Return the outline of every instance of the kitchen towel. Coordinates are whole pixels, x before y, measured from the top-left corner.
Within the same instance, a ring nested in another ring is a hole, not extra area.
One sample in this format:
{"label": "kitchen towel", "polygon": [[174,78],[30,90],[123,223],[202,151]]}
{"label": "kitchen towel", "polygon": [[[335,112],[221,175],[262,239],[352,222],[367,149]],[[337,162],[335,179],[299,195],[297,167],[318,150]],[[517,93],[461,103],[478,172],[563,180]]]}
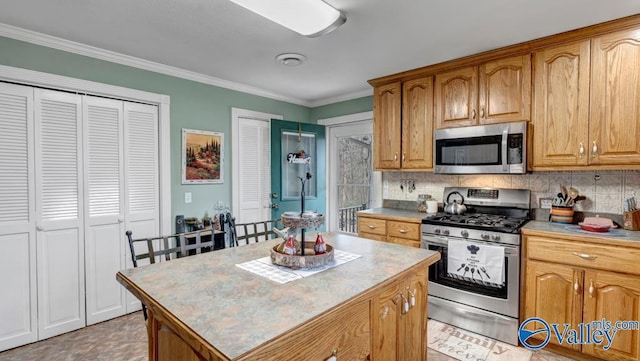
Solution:
{"label": "kitchen towel", "polygon": [[488,283],[500,284],[504,283],[504,247],[459,240],[450,240],[448,243],[447,268],[449,274],[463,279],[475,281],[480,281]]}

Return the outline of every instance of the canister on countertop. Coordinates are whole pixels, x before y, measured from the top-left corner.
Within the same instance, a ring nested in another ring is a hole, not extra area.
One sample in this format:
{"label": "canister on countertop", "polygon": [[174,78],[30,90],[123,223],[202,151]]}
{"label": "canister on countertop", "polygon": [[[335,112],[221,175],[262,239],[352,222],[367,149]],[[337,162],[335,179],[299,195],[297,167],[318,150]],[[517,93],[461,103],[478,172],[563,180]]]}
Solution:
{"label": "canister on countertop", "polygon": [[438,202],[428,194],[420,194],[418,197],[418,211],[420,212],[433,213],[437,213],[438,207]]}

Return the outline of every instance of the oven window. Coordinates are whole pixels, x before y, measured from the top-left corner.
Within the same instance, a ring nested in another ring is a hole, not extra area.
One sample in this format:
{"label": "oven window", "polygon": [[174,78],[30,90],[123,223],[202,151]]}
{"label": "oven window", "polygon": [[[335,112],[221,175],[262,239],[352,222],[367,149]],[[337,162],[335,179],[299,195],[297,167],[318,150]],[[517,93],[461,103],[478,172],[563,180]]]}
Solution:
{"label": "oven window", "polygon": [[441,260],[430,266],[429,273],[429,280],[442,285],[474,293],[496,298],[507,299],[507,287],[509,275],[506,271],[508,268],[508,258],[505,257],[505,261],[504,268],[505,272],[504,283],[501,285],[487,283],[480,280],[465,280],[456,278],[448,274],[447,267],[447,247],[433,245],[429,245],[429,249],[440,252],[441,254]]}
{"label": "oven window", "polygon": [[436,140],[436,157],[438,165],[502,165],[502,157],[501,146],[502,136],[497,135],[495,136],[489,136],[453,139]]}

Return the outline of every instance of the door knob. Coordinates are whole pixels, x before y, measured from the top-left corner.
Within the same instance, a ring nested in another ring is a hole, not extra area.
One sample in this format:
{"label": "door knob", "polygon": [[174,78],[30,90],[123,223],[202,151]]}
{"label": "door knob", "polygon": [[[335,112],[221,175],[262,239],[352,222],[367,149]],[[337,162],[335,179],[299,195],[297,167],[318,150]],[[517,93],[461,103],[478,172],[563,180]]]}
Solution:
{"label": "door knob", "polygon": [[273,199],[277,199],[278,197],[278,193],[275,193],[275,192],[271,194],[271,198]]}
{"label": "door knob", "polygon": [[279,209],[279,204],[275,203],[272,203],[271,206],[272,209]]}

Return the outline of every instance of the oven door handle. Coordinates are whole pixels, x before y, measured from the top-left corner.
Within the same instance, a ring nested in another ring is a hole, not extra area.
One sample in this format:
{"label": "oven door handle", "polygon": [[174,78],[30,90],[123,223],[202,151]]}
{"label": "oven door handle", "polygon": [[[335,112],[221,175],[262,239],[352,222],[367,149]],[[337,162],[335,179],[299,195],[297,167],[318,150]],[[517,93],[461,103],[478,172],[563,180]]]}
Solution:
{"label": "oven door handle", "polygon": [[[439,247],[448,247],[448,242],[451,237],[441,236],[433,236],[431,235],[427,237],[423,235],[422,243],[428,247],[429,245]],[[464,239],[462,239],[466,241],[495,246],[502,246],[504,249],[504,253],[505,257],[513,258],[514,257],[519,257],[519,246],[508,245],[491,243],[482,241],[471,241]],[[457,237],[452,239],[458,239]]]}
{"label": "oven door handle", "polygon": [[428,240],[425,240],[423,236],[423,238],[422,243],[428,246],[430,245],[434,246],[443,247],[448,247],[448,238],[439,236],[430,236]]}

